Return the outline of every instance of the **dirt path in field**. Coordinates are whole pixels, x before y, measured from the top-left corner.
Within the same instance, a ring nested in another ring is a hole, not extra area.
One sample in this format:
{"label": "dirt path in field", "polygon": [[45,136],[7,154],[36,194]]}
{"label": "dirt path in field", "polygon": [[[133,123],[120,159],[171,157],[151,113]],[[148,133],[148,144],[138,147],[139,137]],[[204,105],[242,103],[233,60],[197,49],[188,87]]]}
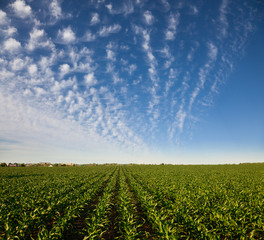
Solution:
{"label": "dirt path in field", "polygon": [[129,192],[130,192],[134,203],[136,207],[135,215],[138,216],[138,221],[140,225],[141,223],[141,227],[137,228],[139,229],[137,230],[143,234],[140,236],[139,235],[139,239],[159,239],[157,234],[152,226],[152,225],[147,219],[147,217],[142,208],[142,206],[140,202],[137,198],[133,189],[125,172],[124,173],[126,180],[125,180],[128,187]]}
{"label": "dirt path in field", "polygon": [[108,227],[104,233],[102,237],[102,239],[110,240],[117,239],[121,236],[120,235],[118,231],[118,226],[117,222],[118,214],[117,210],[118,208],[118,197],[120,189],[120,168],[119,168],[117,176],[115,185],[111,199],[111,210],[108,217],[110,223]]}
{"label": "dirt path in field", "polygon": [[87,204],[85,208],[81,214],[80,217],[76,218],[74,222],[72,223],[70,228],[65,232],[64,237],[63,239],[68,240],[83,240],[84,236],[84,234],[83,230],[86,226],[86,222],[85,220],[89,214],[90,213],[95,209],[99,201],[99,198],[102,196],[107,184],[113,176],[116,169],[109,177],[106,181],[105,180],[95,196],[92,201]]}

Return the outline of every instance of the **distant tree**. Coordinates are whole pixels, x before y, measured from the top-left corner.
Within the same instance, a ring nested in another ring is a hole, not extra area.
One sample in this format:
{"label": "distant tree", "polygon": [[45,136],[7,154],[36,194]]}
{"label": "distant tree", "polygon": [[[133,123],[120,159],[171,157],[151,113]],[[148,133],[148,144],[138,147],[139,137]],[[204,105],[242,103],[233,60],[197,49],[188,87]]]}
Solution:
{"label": "distant tree", "polygon": [[57,167],[60,166],[56,163],[52,165],[55,167]]}
{"label": "distant tree", "polygon": [[25,167],[25,164],[23,163],[19,166],[21,167]]}
{"label": "distant tree", "polygon": [[7,164],[3,162],[3,163],[0,164],[1,167],[7,167]]}

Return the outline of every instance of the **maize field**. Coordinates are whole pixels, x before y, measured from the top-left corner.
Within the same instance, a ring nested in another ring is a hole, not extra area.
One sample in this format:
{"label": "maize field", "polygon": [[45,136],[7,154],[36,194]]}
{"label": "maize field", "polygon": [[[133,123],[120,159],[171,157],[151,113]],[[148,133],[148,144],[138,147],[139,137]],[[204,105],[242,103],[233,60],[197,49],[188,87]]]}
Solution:
{"label": "maize field", "polygon": [[34,167],[0,168],[0,205],[0,239],[68,239],[201,239],[264,239],[264,164],[242,164],[238,165],[113,165],[84,166],[72,167]]}

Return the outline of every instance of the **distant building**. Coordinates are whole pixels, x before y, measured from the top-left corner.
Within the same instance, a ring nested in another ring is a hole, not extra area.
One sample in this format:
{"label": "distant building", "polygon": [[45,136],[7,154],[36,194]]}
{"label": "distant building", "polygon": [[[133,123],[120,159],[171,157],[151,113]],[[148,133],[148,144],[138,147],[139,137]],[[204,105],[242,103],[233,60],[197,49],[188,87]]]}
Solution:
{"label": "distant building", "polygon": [[32,163],[28,163],[24,165],[27,167],[30,167],[35,165]]}
{"label": "distant building", "polygon": [[9,162],[8,167],[18,167],[18,164],[16,163],[10,163]]}
{"label": "distant building", "polygon": [[52,164],[48,162],[40,162],[39,165],[44,166],[50,166]]}
{"label": "distant building", "polygon": [[76,164],[70,163],[64,163],[64,165],[69,166],[74,166]]}

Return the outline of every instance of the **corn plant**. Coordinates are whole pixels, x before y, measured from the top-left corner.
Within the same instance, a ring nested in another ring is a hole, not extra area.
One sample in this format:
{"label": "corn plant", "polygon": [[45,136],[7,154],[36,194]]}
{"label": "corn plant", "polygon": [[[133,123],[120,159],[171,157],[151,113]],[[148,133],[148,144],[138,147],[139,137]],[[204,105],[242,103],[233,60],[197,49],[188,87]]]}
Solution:
{"label": "corn plant", "polygon": [[111,201],[110,201],[113,194],[113,190],[116,182],[117,174],[115,174],[111,179],[107,186],[106,187],[102,196],[100,197],[95,209],[93,211],[86,219],[86,226],[87,226],[84,231],[85,237],[84,239],[97,239],[102,236],[109,223],[108,215],[111,208]]}
{"label": "corn plant", "polygon": [[126,178],[123,172],[124,171],[121,171],[120,182],[120,188],[118,206],[118,221],[119,231],[124,239],[126,239],[130,240],[135,239],[141,235],[143,233],[140,233],[139,228],[143,225],[138,222],[138,219],[136,215],[136,207],[133,201],[132,195],[131,192],[129,192],[127,184],[125,180]]}

